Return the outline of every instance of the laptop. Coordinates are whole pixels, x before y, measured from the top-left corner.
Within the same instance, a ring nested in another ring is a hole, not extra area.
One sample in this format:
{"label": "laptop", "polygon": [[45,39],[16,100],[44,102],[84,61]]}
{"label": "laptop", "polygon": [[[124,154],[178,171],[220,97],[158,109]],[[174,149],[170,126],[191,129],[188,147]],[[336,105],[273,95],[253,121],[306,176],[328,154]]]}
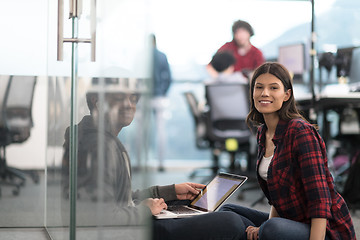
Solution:
{"label": "laptop", "polygon": [[218,173],[194,199],[187,205],[171,205],[165,210],[155,216],[155,218],[160,219],[178,218],[182,218],[194,216],[201,214],[205,214],[210,213],[215,211],[248,179],[246,176],[242,176],[233,174],[225,173]]}

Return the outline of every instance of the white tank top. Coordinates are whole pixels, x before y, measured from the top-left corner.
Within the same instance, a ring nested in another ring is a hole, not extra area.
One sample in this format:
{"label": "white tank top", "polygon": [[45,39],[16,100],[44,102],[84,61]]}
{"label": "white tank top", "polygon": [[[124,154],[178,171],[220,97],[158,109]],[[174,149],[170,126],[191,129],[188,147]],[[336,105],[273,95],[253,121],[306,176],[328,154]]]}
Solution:
{"label": "white tank top", "polygon": [[266,157],[264,156],[261,161],[259,167],[259,169],[258,169],[260,177],[266,181],[267,181],[267,174],[270,163],[273,157],[273,155],[269,157]]}

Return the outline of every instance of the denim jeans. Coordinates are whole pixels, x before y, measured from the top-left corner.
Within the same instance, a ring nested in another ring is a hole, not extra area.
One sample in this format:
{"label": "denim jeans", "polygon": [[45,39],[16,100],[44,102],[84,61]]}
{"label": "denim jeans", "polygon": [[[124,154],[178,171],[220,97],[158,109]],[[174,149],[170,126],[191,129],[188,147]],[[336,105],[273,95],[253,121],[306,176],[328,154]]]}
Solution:
{"label": "denim jeans", "polygon": [[[249,226],[260,227],[259,232],[259,240],[308,240],[310,236],[310,225],[303,223],[279,217],[275,218],[269,219],[268,220],[269,214],[252,209],[232,204],[227,204],[222,206],[219,211],[234,212],[240,215],[242,221],[238,223],[240,228],[245,230]],[[246,237],[242,239],[246,239]],[[327,237],[324,239],[328,239]]]}
{"label": "denim jeans", "polygon": [[232,212],[215,212],[187,218],[175,219],[159,219],[153,221],[153,240],[224,240],[236,240],[243,239],[244,230],[239,228],[237,223],[241,220],[239,215]]}

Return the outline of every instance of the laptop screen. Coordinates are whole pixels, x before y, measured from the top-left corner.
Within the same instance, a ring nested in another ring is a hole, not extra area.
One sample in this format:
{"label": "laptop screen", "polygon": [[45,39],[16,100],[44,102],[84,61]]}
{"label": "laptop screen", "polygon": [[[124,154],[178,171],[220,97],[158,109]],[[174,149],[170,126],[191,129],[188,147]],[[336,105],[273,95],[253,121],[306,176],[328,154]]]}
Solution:
{"label": "laptop screen", "polygon": [[243,176],[236,175],[224,173],[219,173],[202,191],[191,203],[190,206],[196,208],[203,210],[210,211],[210,212],[214,211],[227,199],[247,180],[247,177]]}

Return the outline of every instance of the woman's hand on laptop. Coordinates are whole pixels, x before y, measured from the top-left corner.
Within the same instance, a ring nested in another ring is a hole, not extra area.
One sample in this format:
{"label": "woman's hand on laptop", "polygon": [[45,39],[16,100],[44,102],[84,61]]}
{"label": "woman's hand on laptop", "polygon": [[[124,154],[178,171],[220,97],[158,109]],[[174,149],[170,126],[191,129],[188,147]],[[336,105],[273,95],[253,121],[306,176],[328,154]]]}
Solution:
{"label": "woman's hand on laptop", "polygon": [[167,209],[167,205],[164,200],[163,198],[148,198],[141,202],[145,205],[149,207],[152,214],[152,215],[156,215],[160,213],[163,209]]}
{"label": "woman's hand on laptop", "polygon": [[175,184],[175,189],[176,195],[179,200],[191,200],[195,198],[200,192],[201,190],[205,188],[206,185],[202,184],[187,182],[188,183]]}

